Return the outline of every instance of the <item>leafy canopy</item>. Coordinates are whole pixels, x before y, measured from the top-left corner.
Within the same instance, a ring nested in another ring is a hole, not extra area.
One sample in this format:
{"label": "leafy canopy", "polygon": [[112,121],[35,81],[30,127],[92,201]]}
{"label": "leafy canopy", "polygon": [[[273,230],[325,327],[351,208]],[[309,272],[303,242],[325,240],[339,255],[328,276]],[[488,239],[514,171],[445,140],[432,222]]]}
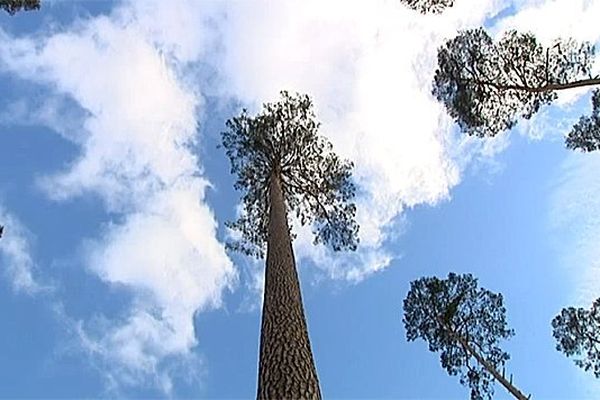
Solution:
{"label": "leafy canopy", "polygon": [[438,14],[442,12],[447,8],[453,6],[455,0],[399,0],[404,4],[410,8],[419,12],[423,14],[432,13]]}
{"label": "leafy canopy", "polygon": [[458,275],[451,272],[446,280],[435,277],[424,277],[411,282],[409,293],[404,301],[404,324],[408,341],[412,341],[421,338],[427,342],[430,352],[441,352],[440,359],[442,367],[451,375],[459,375],[461,383],[471,389],[471,399],[493,398],[493,376],[473,358],[467,349],[465,343],[472,347],[484,359],[497,370],[509,359],[509,355],[498,346],[500,339],[507,339],[514,335],[514,331],[507,327],[506,316],[502,295],[494,293],[483,288],[478,288],[477,279],[470,274]]}
{"label": "leafy canopy", "polygon": [[356,206],[351,201],[355,194],[355,188],[351,180],[352,163],[341,159],[332,152],[332,144],[318,133],[319,125],[314,114],[312,100],[306,95],[292,94],[282,90],[280,102],[264,104],[261,112],[252,118],[244,108],[239,116],[229,119],[226,124],[228,130],[222,133],[222,144],[231,163],[231,172],[237,176],[235,188],[242,191],[243,212],[237,221],[226,224],[241,234],[241,239],[228,245],[231,249],[262,258],[266,249],[269,203],[269,179],[280,179],[284,199],[288,213],[296,216],[302,225],[312,224],[315,243],[329,244],[335,251],[356,249],[358,241],[358,226],[355,221]]}
{"label": "leafy canopy", "polygon": [[562,352],[568,357],[573,357],[576,365],[582,368],[586,371],[592,370],[595,376],[600,379],[600,297],[594,302],[589,310],[571,307],[562,309],[560,313],[552,320],[553,335],[557,342],[557,350]]}
{"label": "leafy canopy", "polygon": [[569,133],[565,140],[567,148],[572,149],[578,149],[587,152],[600,150],[600,88],[593,91],[592,100],[592,116],[582,116]]}
{"label": "leafy canopy", "polygon": [[591,75],[595,47],[586,42],[581,43],[570,39],[558,39],[549,47],[542,46],[533,34],[508,31],[496,42],[481,28],[462,31],[438,50],[438,68],[435,74],[432,94],[443,103],[462,131],[479,137],[494,136],[502,131],[511,129],[519,118],[529,119],[544,105],[550,103],[558,97],[555,91],[600,84],[600,79]]}
{"label": "leafy canopy", "polygon": [[40,8],[40,0],[0,0],[0,8],[12,15],[21,10],[29,11],[30,10],[36,10]]}

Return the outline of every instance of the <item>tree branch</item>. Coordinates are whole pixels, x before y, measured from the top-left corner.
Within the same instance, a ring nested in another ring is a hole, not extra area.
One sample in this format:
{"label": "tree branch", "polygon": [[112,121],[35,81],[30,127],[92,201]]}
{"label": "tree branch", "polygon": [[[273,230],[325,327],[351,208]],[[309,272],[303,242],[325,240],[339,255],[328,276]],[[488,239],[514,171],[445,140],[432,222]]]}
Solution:
{"label": "tree branch", "polygon": [[458,80],[462,83],[472,83],[483,86],[489,86],[501,91],[506,90],[524,91],[530,93],[542,93],[554,91],[559,91],[588,86],[593,86],[600,85],[600,78],[586,79],[565,83],[548,83],[544,85],[536,87],[532,87],[514,84],[510,85],[504,85],[485,80],[459,78]]}

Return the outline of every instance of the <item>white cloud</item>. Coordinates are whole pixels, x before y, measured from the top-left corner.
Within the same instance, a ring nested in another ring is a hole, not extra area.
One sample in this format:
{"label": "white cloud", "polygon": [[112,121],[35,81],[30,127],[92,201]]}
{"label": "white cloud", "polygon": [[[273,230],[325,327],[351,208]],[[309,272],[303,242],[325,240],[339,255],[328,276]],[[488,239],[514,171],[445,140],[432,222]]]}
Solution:
{"label": "white cloud", "polygon": [[3,236],[0,240],[0,254],[2,262],[2,273],[10,282],[13,289],[17,292],[23,292],[29,294],[35,294],[41,291],[49,289],[49,287],[41,284],[34,278],[35,266],[31,253],[31,235],[17,218],[6,210],[0,204],[0,225],[4,225],[4,232]]}
{"label": "white cloud", "polygon": [[311,258],[331,277],[359,281],[370,274],[386,267],[394,255],[382,248],[394,221],[406,208],[419,204],[434,204],[449,197],[450,189],[460,181],[460,173],[468,158],[475,158],[481,147],[469,139],[455,137],[452,133],[452,124],[445,111],[430,95],[431,82],[435,68],[437,47],[459,28],[480,25],[485,18],[499,9],[501,2],[465,0],[440,16],[422,16],[393,1],[363,2],[243,2],[223,6],[225,18],[217,24],[222,34],[223,49],[216,63],[221,74],[224,93],[238,98],[256,110],[262,102],[275,100],[281,89],[308,93],[314,98],[323,133],[333,142],[337,152],[355,162],[355,177],[362,193],[358,198],[358,221],[361,226],[361,246],[355,255],[334,255],[322,248],[314,247],[309,233],[301,232],[295,246],[299,258]]}
{"label": "white cloud", "polygon": [[514,28],[524,32],[529,31],[534,32],[539,40],[545,43],[550,43],[558,37],[572,37],[577,40],[583,41],[588,40],[597,41],[600,37],[597,27],[597,16],[600,12],[600,4],[592,0],[549,0],[545,1],[533,0],[521,0],[518,11],[514,15],[500,20],[496,29],[501,31]]}
{"label": "white cloud", "polygon": [[105,237],[94,246],[89,265],[104,281],[131,287],[137,293],[134,305],[126,321],[119,325],[107,328],[99,340],[100,347],[104,349],[116,349],[109,356],[119,361],[129,374],[144,372],[151,376],[158,372],[158,377],[163,375],[159,368],[163,360],[169,356],[179,354],[190,357],[190,351],[197,343],[191,317],[199,311],[220,305],[221,293],[232,274],[231,266],[223,253],[222,246],[214,240],[216,226],[212,213],[198,201],[203,188],[194,181],[158,193],[150,199],[143,209],[129,215],[122,225],[110,227]]}
{"label": "white cloud", "polygon": [[50,86],[58,96],[69,96],[85,111],[78,139],[68,136],[81,146],[81,154],[66,170],[45,178],[41,184],[52,198],[60,200],[88,193],[100,196],[111,211],[118,213],[120,219],[107,225],[104,236],[89,243],[88,268],[106,282],[126,288],[134,295],[131,307],[120,320],[108,320],[101,324],[81,321],[80,343],[104,364],[107,378],[116,384],[153,384],[168,392],[173,388],[170,373],[174,365],[183,360],[197,360],[193,350],[197,343],[193,325],[195,312],[219,306],[223,290],[231,286],[236,273],[216,235],[216,221],[204,198],[208,184],[191,149],[196,140],[197,124],[196,115],[202,99],[181,74],[189,62],[198,60],[204,50],[202,39],[202,15],[190,9],[198,8],[198,2],[168,4],[158,1],[127,4],[115,10],[111,15],[82,20],[64,32],[50,35],[42,40],[13,38],[4,33],[0,35],[0,65],[23,78]]}
{"label": "white cloud", "polygon": [[68,97],[54,96],[52,97],[41,97],[35,98],[19,97],[10,100],[9,104],[0,112],[0,123],[4,125],[17,125],[46,126],[67,139],[77,143],[81,142],[83,137],[81,127],[83,123],[85,116]]}

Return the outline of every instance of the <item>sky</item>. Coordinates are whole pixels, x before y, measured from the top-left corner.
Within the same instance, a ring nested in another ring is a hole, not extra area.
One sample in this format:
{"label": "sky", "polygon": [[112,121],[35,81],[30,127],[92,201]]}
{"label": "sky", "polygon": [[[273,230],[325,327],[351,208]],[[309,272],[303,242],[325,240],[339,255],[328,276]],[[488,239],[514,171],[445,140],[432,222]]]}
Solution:
{"label": "sky", "polygon": [[[560,36],[600,43],[600,2],[591,0],[461,0],[441,15],[422,16],[396,1],[108,1],[44,1],[40,11],[0,16],[0,223],[7,227],[0,243],[0,302],[4,320],[0,332],[0,397],[67,398],[250,398],[255,397],[263,263],[226,251],[224,244],[231,235],[223,224],[235,218],[240,203],[219,138],[227,120],[245,107],[256,113],[262,103],[276,100],[281,89],[311,94],[322,131],[338,154],[353,161],[361,244],[355,253],[336,254],[312,244],[310,229],[296,227],[295,249],[312,346],[324,398],[463,399],[469,394],[456,377],[448,376],[423,341],[406,342],[401,306],[411,280],[424,276],[446,276],[448,272],[473,273],[484,288],[504,294],[509,323],[517,335],[503,345],[512,356],[506,367],[519,389],[537,399],[598,398],[600,387],[591,374],[587,374],[556,350],[549,321],[565,306],[588,306],[599,295],[600,155],[575,153],[564,149],[563,137],[581,114],[590,113],[589,90],[562,93],[556,103],[506,133],[488,141],[463,136],[430,93],[438,46],[462,29],[484,26],[495,36],[511,28],[534,31],[545,44]],[[497,398],[508,398],[502,387],[496,387]]]}

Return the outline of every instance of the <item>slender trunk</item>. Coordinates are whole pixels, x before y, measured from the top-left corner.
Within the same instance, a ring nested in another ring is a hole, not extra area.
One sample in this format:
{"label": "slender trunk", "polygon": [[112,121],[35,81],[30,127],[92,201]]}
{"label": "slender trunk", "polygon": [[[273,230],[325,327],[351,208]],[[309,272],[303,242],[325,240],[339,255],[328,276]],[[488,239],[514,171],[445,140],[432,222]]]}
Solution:
{"label": "slender trunk", "polygon": [[474,349],[472,347],[464,337],[453,330],[439,317],[437,317],[438,322],[453,336],[456,338],[463,348],[481,364],[489,373],[517,399],[522,400],[529,400],[531,396],[526,396],[517,388],[512,383],[512,379],[510,381],[505,378],[503,374],[501,374],[486,360]]}
{"label": "slender trunk", "polygon": [[495,379],[511,393],[514,397],[520,400],[527,400],[530,398],[525,395],[500,373],[486,360],[476,351],[472,348],[468,342],[460,335],[457,334],[455,335],[465,350],[475,358]]}
{"label": "slender trunk", "polygon": [[287,221],[285,205],[281,185],[280,171],[276,169],[271,176],[269,184],[269,196],[270,202],[264,296],[261,331],[258,388],[257,399],[321,399],[317,374],[310,345],[299,284]]}

